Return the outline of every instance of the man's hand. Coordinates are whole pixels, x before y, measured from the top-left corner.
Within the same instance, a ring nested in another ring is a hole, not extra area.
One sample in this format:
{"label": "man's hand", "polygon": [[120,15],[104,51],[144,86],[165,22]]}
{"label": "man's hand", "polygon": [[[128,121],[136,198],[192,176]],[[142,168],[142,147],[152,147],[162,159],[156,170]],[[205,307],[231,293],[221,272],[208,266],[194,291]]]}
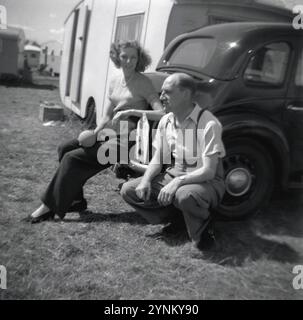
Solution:
{"label": "man's hand", "polygon": [[151,184],[152,183],[148,182],[141,181],[139,185],[137,187],[135,191],[137,196],[144,201],[148,201],[150,199],[151,189]]}
{"label": "man's hand", "polygon": [[181,183],[180,179],[176,178],[174,178],[174,179],[161,189],[160,194],[159,192],[158,198],[157,200],[159,204],[163,206],[167,206],[171,204],[177,190],[181,185]]}

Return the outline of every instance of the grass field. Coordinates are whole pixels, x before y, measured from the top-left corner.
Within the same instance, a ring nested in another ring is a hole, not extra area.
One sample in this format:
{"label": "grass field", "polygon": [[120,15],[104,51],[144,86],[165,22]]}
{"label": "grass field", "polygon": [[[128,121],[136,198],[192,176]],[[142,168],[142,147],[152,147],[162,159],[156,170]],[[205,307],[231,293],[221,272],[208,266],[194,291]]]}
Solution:
{"label": "grass field", "polygon": [[148,225],[124,202],[115,190],[119,182],[109,170],[91,179],[86,186],[85,195],[89,202],[89,211],[82,215],[71,213],[67,215],[65,222],[56,221],[32,225],[20,221],[39,205],[39,194],[43,191],[57,166],[56,146],[62,141],[75,136],[79,130],[75,121],[67,121],[51,126],[45,126],[38,120],[39,106],[42,101],[60,102],[58,90],[45,85],[25,88],[0,86],[0,167],[1,208],[0,217],[0,264],[7,268],[7,290],[0,290],[0,299],[303,299],[303,290],[294,290],[292,284],[293,277],[292,270],[295,265],[303,264],[303,199],[298,191],[293,191],[273,199],[271,205],[263,213],[248,220],[233,222],[217,221],[215,225],[217,240],[216,247],[206,254],[196,255],[191,249],[191,244],[185,240],[176,240],[168,238],[157,240],[151,237],[163,227]]}

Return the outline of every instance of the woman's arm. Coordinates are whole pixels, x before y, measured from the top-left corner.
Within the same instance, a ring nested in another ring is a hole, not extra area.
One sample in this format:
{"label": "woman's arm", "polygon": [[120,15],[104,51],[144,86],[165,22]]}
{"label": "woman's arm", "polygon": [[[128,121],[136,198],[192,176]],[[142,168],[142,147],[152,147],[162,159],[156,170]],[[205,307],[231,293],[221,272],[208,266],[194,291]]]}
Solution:
{"label": "woman's arm", "polygon": [[105,106],[104,109],[104,113],[101,119],[100,120],[99,125],[95,128],[94,133],[95,134],[99,133],[107,124],[107,123],[113,119],[114,114],[114,110],[115,106],[110,98],[113,92],[113,90],[116,84],[116,78],[112,78],[110,81],[108,91],[108,93]]}
{"label": "woman's arm", "polygon": [[161,99],[154,99],[151,104],[151,106],[153,110],[144,110],[130,109],[129,111],[129,115],[127,116],[135,116],[140,118],[145,113],[147,117],[148,120],[155,121],[159,121],[164,114],[165,114],[163,106],[160,100]]}
{"label": "woman's arm", "polygon": [[[161,102],[159,98],[155,98],[151,103],[151,106],[153,110],[149,110],[143,109],[145,110],[139,109],[130,109],[118,111],[114,117],[114,122],[122,119],[126,119],[132,116],[134,116],[140,118],[142,117],[145,112],[146,115],[148,120],[155,121],[159,121],[164,114],[165,114],[162,103]],[[117,106],[115,109],[116,110]]]}
{"label": "woman's arm", "polygon": [[150,79],[149,80],[146,76],[142,76],[141,80],[137,84],[138,86],[135,93],[139,96],[144,98],[148,104],[150,104],[152,110],[140,109],[131,108],[131,105],[122,104],[115,107],[114,112],[115,114],[113,120],[113,124],[114,124],[121,120],[125,120],[130,117],[136,117],[141,118],[143,115],[145,113],[148,120],[155,121],[159,121],[164,114],[165,114],[163,106],[161,102],[157,93],[156,92]]}
{"label": "woman's arm", "polygon": [[108,122],[112,120],[113,116],[113,114],[114,106],[110,100],[108,100],[107,105],[106,103],[104,114],[100,121],[99,125],[94,129],[94,134],[96,134],[102,130],[105,127]]}
{"label": "woman's arm", "polygon": [[140,92],[145,99],[150,105],[152,110],[144,110],[130,109],[130,116],[137,116],[135,117],[141,118],[144,113],[146,114],[148,120],[155,121],[159,121],[161,118],[165,113],[163,106],[155,89],[152,83],[152,81],[145,76],[140,84]]}

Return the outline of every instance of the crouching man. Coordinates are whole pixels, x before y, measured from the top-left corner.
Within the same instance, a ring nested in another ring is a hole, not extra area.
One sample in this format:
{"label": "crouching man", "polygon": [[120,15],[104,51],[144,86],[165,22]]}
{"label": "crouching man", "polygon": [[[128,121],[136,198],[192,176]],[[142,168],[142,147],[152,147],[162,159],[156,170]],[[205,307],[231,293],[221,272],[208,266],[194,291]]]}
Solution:
{"label": "crouching man", "polygon": [[121,194],[125,201],[137,210],[148,222],[155,224],[170,221],[172,227],[179,224],[180,216],[185,224],[189,236],[197,248],[203,249],[205,238],[203,231],[209,220],[209,209],[218,205],[225,191],[223,177],[224,176],[221,158],[226,154],[221,137],[222,129],[220,122],[208,110],[204,110],[194,102],[195,90],[195,81],[188,75],[181,73],[172,74],[164,81],[160,98],[163,104],[167,114],[161,118],[153,144],[155,152],[149,165],[143,177],[125,183],[121,190]]}

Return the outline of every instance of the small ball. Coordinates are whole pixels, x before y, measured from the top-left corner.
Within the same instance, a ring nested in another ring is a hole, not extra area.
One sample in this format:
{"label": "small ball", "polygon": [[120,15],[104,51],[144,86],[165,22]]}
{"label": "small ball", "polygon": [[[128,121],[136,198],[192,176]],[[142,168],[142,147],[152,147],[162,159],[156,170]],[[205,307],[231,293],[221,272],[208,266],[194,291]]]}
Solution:
{"label": "small ball", "polygon": [[89,147],[93,146],[96,142],[97,135],[91,130],[85,130],[79,134],[78,140],[80,145],[84,147]]}

